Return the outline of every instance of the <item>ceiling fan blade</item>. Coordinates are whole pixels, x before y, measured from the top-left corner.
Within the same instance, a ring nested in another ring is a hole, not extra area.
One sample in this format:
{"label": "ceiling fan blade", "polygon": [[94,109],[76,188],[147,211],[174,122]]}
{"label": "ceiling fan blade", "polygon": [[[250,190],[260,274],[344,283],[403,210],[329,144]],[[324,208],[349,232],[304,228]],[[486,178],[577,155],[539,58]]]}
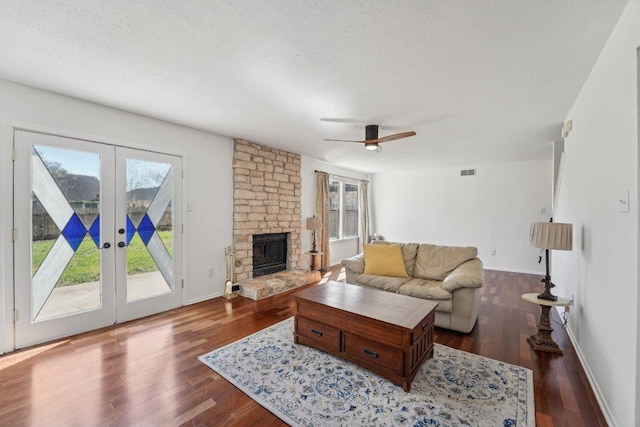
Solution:
{"label": "ceiling fan blade", "polygon": [[361,125],[365,123],[365,120],[358,119],[354,118],[341,118],[321,117],[320,121],[332,123],[358,124]]}
{"label": "ceiling fan blade", "polygon": [[387,142],[391,141],[408,137],[414,136],[417,134],[413,131],[407,131],[409,132],[404,132],[396,134],[385,136],[377,139],[377,142]]}
{"label": "ceiling fan blade", "polygon": [[333,139],[324,139],[324,141],[337,142],[351,142],[360,143],[364,143],[367,141],[361,140],[351,140]]}

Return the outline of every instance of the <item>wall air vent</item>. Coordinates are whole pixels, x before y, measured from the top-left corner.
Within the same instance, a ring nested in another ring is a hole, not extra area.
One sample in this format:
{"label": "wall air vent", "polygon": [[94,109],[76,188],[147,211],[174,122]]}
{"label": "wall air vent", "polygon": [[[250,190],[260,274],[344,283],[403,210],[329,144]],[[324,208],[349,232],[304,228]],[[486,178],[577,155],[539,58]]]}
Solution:
{"label": "wall air vent", "polygon": [[476,174],[476,170],[474,169],[464,169],[460,171],[460,175],[463,176],[473,176]]}

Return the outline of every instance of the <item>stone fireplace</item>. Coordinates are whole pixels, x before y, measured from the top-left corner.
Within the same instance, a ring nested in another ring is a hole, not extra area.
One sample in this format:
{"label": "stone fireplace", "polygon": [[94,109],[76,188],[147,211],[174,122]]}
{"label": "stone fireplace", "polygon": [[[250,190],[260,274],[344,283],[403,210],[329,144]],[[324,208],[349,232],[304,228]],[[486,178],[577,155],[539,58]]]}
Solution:
{"label": "stone fireplace", "polygon": [[254,278],[254,236],[268,234],[286,234],[286,270],[296,270],[302,268],[301,233],[301,178],[300,174],[301,162],[300,155],[238,139],[234,143],[233,166],[233,199],[234,205],[233,228],[233,241],[236,254],[235,272],[237,281]]}

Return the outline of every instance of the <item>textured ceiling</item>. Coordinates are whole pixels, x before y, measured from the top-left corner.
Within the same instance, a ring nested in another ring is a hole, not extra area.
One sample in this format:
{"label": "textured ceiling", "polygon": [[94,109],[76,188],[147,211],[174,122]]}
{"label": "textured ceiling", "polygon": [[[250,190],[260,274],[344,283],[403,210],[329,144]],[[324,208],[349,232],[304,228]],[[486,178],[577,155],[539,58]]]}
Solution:
{"label": "textured ceiling", "polygon": [[[231,137],[237,137],[311,156],[340,166],[366,172],[550,158],[552,141],[559,139],[563,121],[626,4],[621,1],[536,0],[465,1],[457,0],[322,1],[272,0],[217,1],[136,0],[0,0],[0,77],[5,79]],[[365,124],[380,124],[380,136],[414,129],[418,136],[385,144],[382,153],[368,152],[359,144],[324,142],[323,138],[363,139]]]}

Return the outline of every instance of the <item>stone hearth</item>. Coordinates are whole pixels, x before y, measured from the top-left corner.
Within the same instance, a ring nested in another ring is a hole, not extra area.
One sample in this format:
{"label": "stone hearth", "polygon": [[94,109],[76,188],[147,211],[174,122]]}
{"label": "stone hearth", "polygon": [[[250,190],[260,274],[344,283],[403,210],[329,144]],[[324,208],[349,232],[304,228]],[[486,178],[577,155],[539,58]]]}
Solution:
{"label": "stone hearth", "polygon": [[261,276],[257,278],[244,280],[238,283],[240,287],[239,295],[256,300],[262,299],[306,285],[319,281],[321,279],[321,275],[319,271],[311,271],[296,270],[292,271],[287,271]]}

